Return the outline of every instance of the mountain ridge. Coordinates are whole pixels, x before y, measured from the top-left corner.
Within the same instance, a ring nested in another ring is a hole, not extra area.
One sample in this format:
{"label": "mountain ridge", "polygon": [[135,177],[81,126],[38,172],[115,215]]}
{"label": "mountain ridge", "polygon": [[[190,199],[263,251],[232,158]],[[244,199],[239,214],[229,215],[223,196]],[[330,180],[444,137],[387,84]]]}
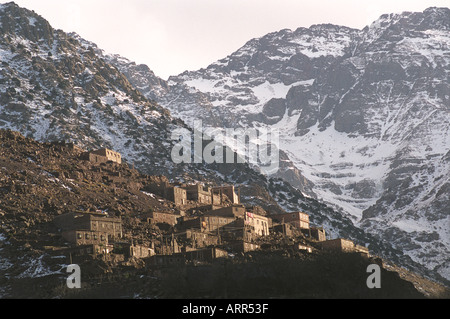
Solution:
{"label": "mountain ridge", "polygon": [[[64,214],[83,211],[87,214],[98,211],[106,212],[109,217],[121,218],[122,224],[122,241],[131,241],[142,246],[152,241],[158,249],[164,243],[160,240],[164,229],[141,220],[152,210],[175,214],[179,213],[180,207],[170,200],[145,191],[147,186],[167,179],[160,176],[148,176],[127,165],[109,162],[99,164],[79,159],[85,150],[64,141],[40,143],[13,131],[0,129],[0,170],[0,217],[0,298],[55,298],[88,297],[92,294],[96,298],[126,298],[138,295],[142,298],[168,298],[178,296],[192,297],[192,285],[179,278],[180,265],[160,269],[166,276],[154,274],[142,266],[143,260],[131,259],[124,264],[100,257],[77,261],[83,270],[83,288],[78,291],[63,288],[67,275],[64,270],[73,260],[63,253],[69,242],[61,236],[61,229],[54,224],[54,218]],[[241,274],[245,271],[245,279],[255,274],[255,264],[273,274],[275,290],[257,289],[254,283],[246,285],[248,291],[263,297],[274,294],[283,296],[288,286],[296,286],[295,294],[302,297],[312,297],[339,298],[355,296],[362,298],[447,298],[449,290],[443,286],[375,256],[365,258],[357,254],[343,254],[321,253],[293,255],[287,258],[276,251],[252,252],[240,264],[237,260],[229,261],[229,270]],[[220,295],[220,275],[210,273],[223,263],[214,263],[208,266],[186,265],[188,269],[201,271],[200,278],[191,273],[193,282],[204,282],[214,294]],[[365,269],[370,262],[382,263],[383,289],[373,291],[362,285],[366,280]],[[292,273],[288,274],[289,282],[279,286],[276,282],[283,277],[275,269],[283,268],[291,264],[292,269],[306,269],[295,274],[296,284]],[[229,292],[239,296],[243,293],[237,281],[229,285]],[[273,246],[290,244],[272,233]],[[242,282],[243,278],[235,274],[228,279]],[[203,296],[204,289],[194,289],[196,296]],[[335,283],[343,288],[328,289],[330,283]],[[108,287],[111,283],[118,286],[113,294]],[[306,281],[316,286],[313,290],[303,285]],[[176,281],[182,285],[172,286],[171,281]],[[355,289],[347,289],[348,285],[355,285]],[[138,285],[134,278],[142,279]],[[299,277],[305,270],[308,274]],[[205,279],[205,271],[209,274]]]}
{"label": "mountain ridge", "polygon": [[[189,174],[184,174],[186,166],[177,166],[169,161],[169,151],[175,142],[167,140],[174,127],[187,126],[175,117],[182,114],[187,122],[194,117],[184,113],[194,106],[201,105],[197,117],[212,116],[205,123],[212,125],[239,123],[241,116],[232,115],[227,123],[222,120],[226,117],[215,114],[221,95],[214,95],[210,102],[210,94],[189,88],[182,79],[178,84],[173,77],[168,82],[156,79],[154,73],[149,69],[117,56],[104,56],[101,50],[91,43],[85,46],[75,34],[66,34],[59,30],[48,29],[44,19],[40,20],[29,11],[20,11],[16,5],[1,6],[0,17],[2,25],[10,24],[12,32],[3,34],[4,39],[10,39],[1,48],[2,67],[0,127],[14,129],[26,135],[42,140],[60,140],[75,141],[87,148],[106,146],[121,152],[130,164],[153,174],[166,174],[173,178],[200,179],[207,177],[213,180],[249,184],[248,193],[243,187],[243,195],[255,199],[255,204],[265,204],[274,209],[295,210],[299,209],[310,210],[318,223],[329,226],[334,235],[348,234],[350,238],[364,242],[367,236],[362,230],[354,226],[355,218],[341,209],[342,213],[306,196],[315,183],[303,175],[305,170],[299,169],[286,151],[285,172],[293,174],[291,183],[297,190],[277,179],[268,179],[246,167],[233,168],[217,165],[207,168],[203,166],[189,167]],[[304,104],[300,113],[296,102],[312,95],[311,90],[317,84],[309,77],[338,62],[332,57],[317,57],[314,68],[302,68],[311,61],[305,52],[313,56],[324,47],[314,47],[306,44],[302,47],[305,53],[295,52],[285,70],[290,70],[281,77],[287,82],[269,82],[276,79],[276,68],[284,61],[271,63],[261,54],[253,59],[248,56],[234,56],[235,65],[247,60],[260,68],[252,82],[261,89],[268,89],[270,98],[285,99],[289,94],[291,103],[285,102],[284,124],[294,123],[296,117],[307,114],[309,104]],[[425,270],[398,249],[394,249],[381,237],[377,239],[370,237],[373,249],[432,276],[432,271]],[[248,89],[241,85],[250,76],[241,72],[236,77],[234,101],[243,101],[252,107],[254,100],[247,98]],[[364,198],[364,193],[373,191],[373,183],[361,181],[352,188]],[[266,115],[276,120],[277,112],[277,99],[266,107]],[[346,31],[342,34],[337,31],[336,37],[340,39],[338,49],[352,37]],[[14,9],[8,14],[17,15],[21,23],[17,24],[3,11],[10,7]],[[331,183],[326,187],[342,192],[341,186]],[[300,125],[301,129],[308,129],[308,120],[303,118]],[[346,165],[334,165],[332,169],[345,170]],[[34,42],[26,37],[30,34],[38,34]],[[268,70],[269,77],[261,77],[261,70]],[[140,86],[135,83],[145,76],[149,76]],[[29,33],[35,26],[43,33]],[[336,69],[335,77],[342,76],[340,67]],[[37,19],[31,25],[28,15]],[[298,124],[290,128],[297,133]],[[418,235],[422,240],[428,238],[422,234]],[[131,69],[125,78],[126,68]],[[115,59],[115,67],[109,63]],[[326,176],[330,172],[318,172]],[[133,79],[136,74],[143,75]],[[329,80],[331,86],[336,82]]]}
{"label": "mountain ridge", "polygon": [[[450,222],[446,209],[450,204],[447,194],[449,165],[445,155],[450,144],[448,128],[448,74],[449,22],[450,8],[431,7],[421,12],[405,12],[397,14],[385,14],[371,24],[360,30],[326,24],[292,30],[284,29],[250,40],[235,52],[201,70],[184,72],[167,80],[169,90],[157,100],[176,116],[186,120],[199,118],[212,126],[281,128],[285,132],[280,149],[286,154],[286,161],[297,169],[303,182],[292,177],[288,178],[292,185],[299,187],[306,182],[316,198],[321,198],[334,207],[349,212],[354,221],[366,230],[395,242],[397,246],[410,252],[418,261],[426,263],[448,277],[449,234],[445,227]],[[139,88],[139,77],[131,82]]]}

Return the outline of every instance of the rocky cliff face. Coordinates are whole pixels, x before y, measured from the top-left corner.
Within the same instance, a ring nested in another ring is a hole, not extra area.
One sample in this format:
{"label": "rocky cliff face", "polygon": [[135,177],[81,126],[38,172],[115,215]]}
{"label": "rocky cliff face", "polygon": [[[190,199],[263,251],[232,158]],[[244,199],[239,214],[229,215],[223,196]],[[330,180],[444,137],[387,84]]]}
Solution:
{"label": "rocky cliff face", "polygon": [[[207,125],[223,127],[263,127],[280,130],[282,135],[279,147],[286,156],[284,163],[296,169],[280,171],[278,176],[285,178],[301,190],[343,210],[364,230],[392,243],[400,250],[407,252],[414,260],[450,278],[448,259],[450,252],[449,214],[450,200],[448,193],[450,163],[448,159],[450,140],[449,122],[450,8],[430,8],[422,12],[405,12],[401,14],[385,14],[362,31],[334,25],[316,25],[295,30],[282,30],[250,41],[237,51],[205,68],[171,77],[163,94],[157,97],[159,103],[187,122],[200,117]],[[134,86],[141,87],[140,75],[131,79]],[[126,68],[126,64],[116,63],[118,67]]]}

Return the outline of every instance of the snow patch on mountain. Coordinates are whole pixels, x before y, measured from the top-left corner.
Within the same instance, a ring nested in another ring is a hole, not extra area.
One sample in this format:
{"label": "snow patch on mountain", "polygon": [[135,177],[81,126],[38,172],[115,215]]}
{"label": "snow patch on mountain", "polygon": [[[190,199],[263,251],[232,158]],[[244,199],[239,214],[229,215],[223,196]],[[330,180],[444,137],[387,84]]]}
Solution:
{"label": "snow patch on mountain", "polygon": [[449,162],[444,157],[449,151],[450,119],[448,115],[450,100],[448,82],[450,58],[449,8],[431,8],[421,12],[383,15],[362,31],[331,25],[318,25],[293,31],[286,29],[249,41],[239,50],[201,70],[183,73],[170,78],[168,94],[159,99],[160,103],[188,122],[198,118],[211,125],[232,125],[279,130],[281,134],[279,147],[304,177],[314,185],[313,191],[318,198],[350,215],[354,223],[382,239],[392,242],[397,248],[406,252],[416,261],[447,276],[450,265],[442,259],[449,255],[448,211],[449,199],[444,195],[448,188]]}

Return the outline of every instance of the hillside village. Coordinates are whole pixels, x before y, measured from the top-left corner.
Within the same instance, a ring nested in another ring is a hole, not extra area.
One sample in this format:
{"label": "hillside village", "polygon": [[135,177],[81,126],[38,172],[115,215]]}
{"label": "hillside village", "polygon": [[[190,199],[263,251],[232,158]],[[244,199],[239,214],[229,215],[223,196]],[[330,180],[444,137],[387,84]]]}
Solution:
{"label": "hillside village", "polygon": [[[240,198],[245,185],[219,185],[206,181],[171,182],[164,176],[151,176],[140,173],[119,153],[107,148],[86,151],[72,143],[60,142],[39,143],[14,131],[0,129],[0,296],[49,298],[69,296],[118,297],[139,295],[146,298],[208,296],[225,297],[230,296],[245,297],[290,296],[307,297],[312,295],[330,297],[346,295],[395,296],[401,295],[420,296],[411,283],[403,281],[389,273],[383,275],[392,287],[381,291],[369,291],[365,285],[367,264],[374,263],[386,266],[384,260],[370,255],[368,249],[345,238],[332,238],[322,226],[313,224],[308,212],[299,211],[283,212],[248,204]],[[78,294],[66,287],[66,266],[75,263],[82,267],[82,289]],[[441,295],[442,288],[426,282],[431,296]],[[331,290],[326,288],[331,282],[343,288]],[[348,289],[350,283],[355,286],[356,292]]]}
{"label": "hillside village", "polygon": [[[446,108],[441,107],[429,117],[429,106],[445,105],[449,98],[435,93],[449,88],[435,83],[448,83],[442,58],[450,12],[448,8],[429,8],[425,11],[383,16],[368,29],[358,30],[330,24],[271,33],[202,70],[185,72],[164,82],[145,65],[138,65],[119,55],[110,56],[95,44],[73,33],[56,30],[39,14],[10,2],[0,5],[1,36],[0,115],[0,296],[37,296],[49,292],[40,285],[65,283],[67,264],[78,263],[83,267],[84,284],[97,285],[91,274],[119,276],[116,287],[132,287],[124,276],[161,282],[161,271],[172,281],[175,293],[184,281],[187,293],[192,293],[195,280],[219,264],[217,274],[229,287],[246,283],[265,296],[315,296],[313,291],[326,298],[353,292],[348,283],[362,294],[367,293],[365,263],[380,263],[380,257],[448,287],[448,232],[445,226],[449,207],[447,167],[448,158]],[[175,127],[187,127],[190,120],[202,120],[206,126],[233,127],[238,121],[245,125],[282,128],[297,150],[281,150],[279,175],[267,177],[246,164],[180,165],[171,161],[170,150],[174,140],[168,139]],[[319,57],[311,43],[325,36],[335,54]],[[260,92],[280,84],[287,89],[279,98],[268,100]],[[384,141],[392,137],[389,152],[379,152],[374,135]],[[262,269],[261,263],[251,263],[261,257],[272,259],[274,267]],[[325,97],[319,113],[310,110]],[[384,112],[385,108],[403,106],[396,112]],[[268,283],[278,291],[259,289]],[[188,274],[194,269],[201,269],[199,277]],[[315,155],[329,153],[324,162]],[[392,292],[401,284],[394,278]],[[379,94],[387,103],[379,107]],[[86,149],[65,141],[76,141]],[[257,107],[258,114],[246,112]],[[336,44],[344,50],[335,53]],[[341,261],[345,267],[334,267]]]}
{"label": "hillside village", "polygon": [[[161,236],[154,238],[145,238],[139,242],[132,238],[125,238],[122,231],[123,226],[121,216],[112,216],[103,211],[79,211],[63,214],[54,218],[53,222],[61,232],[61,236],[72,246],[64,250],[70,257],[72,261],[87,255],[100,255],[106,259],[110,258],[126,261],[131,258],[144,259],[147,264],[155,266],[191,262],[209,262],[217,258],[226,258],[251,251],[268,249],[271,245],[271,234],[277,234],[292,240],[291,249],[295,251],[309,253],[316,249],[343,252],[356,252],[369,257],[368,249],[343,238],[327,238],[325,229],[309,223],[309,215],[304,212],[289,212],[282,214],[272,214],[257,206],[246,206],[240,199],[240,191],[232,185],[226,185],[210,187],[200,183],[194,184],[171,183],[165,179],[146,184],[141,191],[149,196],[162,198],[173,203],[175,207],[171,211],[149,208],[149,212],[141,215],[140,220],[161,230]],[[80,159],[100,166],[105,163],[122,166],[121,154],[109,149],[100,149],[88,152],[81,152]],[[76,148],[72,143],[66,147]]]}

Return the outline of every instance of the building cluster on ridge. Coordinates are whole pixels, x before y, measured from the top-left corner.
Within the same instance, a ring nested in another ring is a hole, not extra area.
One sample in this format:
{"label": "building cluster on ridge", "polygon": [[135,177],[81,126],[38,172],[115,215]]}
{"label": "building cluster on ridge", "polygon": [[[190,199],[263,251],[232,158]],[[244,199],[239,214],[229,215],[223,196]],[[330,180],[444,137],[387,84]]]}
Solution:
{"label": "building cluster on ridge", "polygon": [[[72,246],[67,250],[72,258],[94,255],[99,255],[113,257],[117,260],[126,260],[132,257],[143,259],[151,265],[160,266],[191,261],[211,261],[217,258],[226,258],[235,254],[264,249],[264,240],[274,233],[281,234],[286,238],[293,238],[300,235],[316,243],[321,250],[345,252],[358,252],[365,255],[369,255],[368,248],[357,245],[347,239],[327,239],[324,227],[317,227],[310,224],[309,215],[303,212],[290,212],[282,214],[270,214],[258,206],[246,206],[240,202],[240,190],[231,185],[208,187],[202,184],[192,184],[156,182],[146,186],[145,191],[161,197],[171,202],[179,208],[178,213],[170,213],[166,211],[153,210],[141,217],[142,221],[165,231],[155,238],[150,239],[147,244],[139,244],[123,237],[123,222],[121,217],[114,217],[103,211],[89,212],[80,211],[64,214],[54,218],[54,223],[60,231],[62,237]],[[94,163],[104,163],[110,161],[121,165],[122,161],[120,153],[105,149],[82,153],[82,159]],[[305,243],[294,243],[293,249],[307,253],[317,249]],[[195,207],[194,213],[187,214],[186,209]]]}

